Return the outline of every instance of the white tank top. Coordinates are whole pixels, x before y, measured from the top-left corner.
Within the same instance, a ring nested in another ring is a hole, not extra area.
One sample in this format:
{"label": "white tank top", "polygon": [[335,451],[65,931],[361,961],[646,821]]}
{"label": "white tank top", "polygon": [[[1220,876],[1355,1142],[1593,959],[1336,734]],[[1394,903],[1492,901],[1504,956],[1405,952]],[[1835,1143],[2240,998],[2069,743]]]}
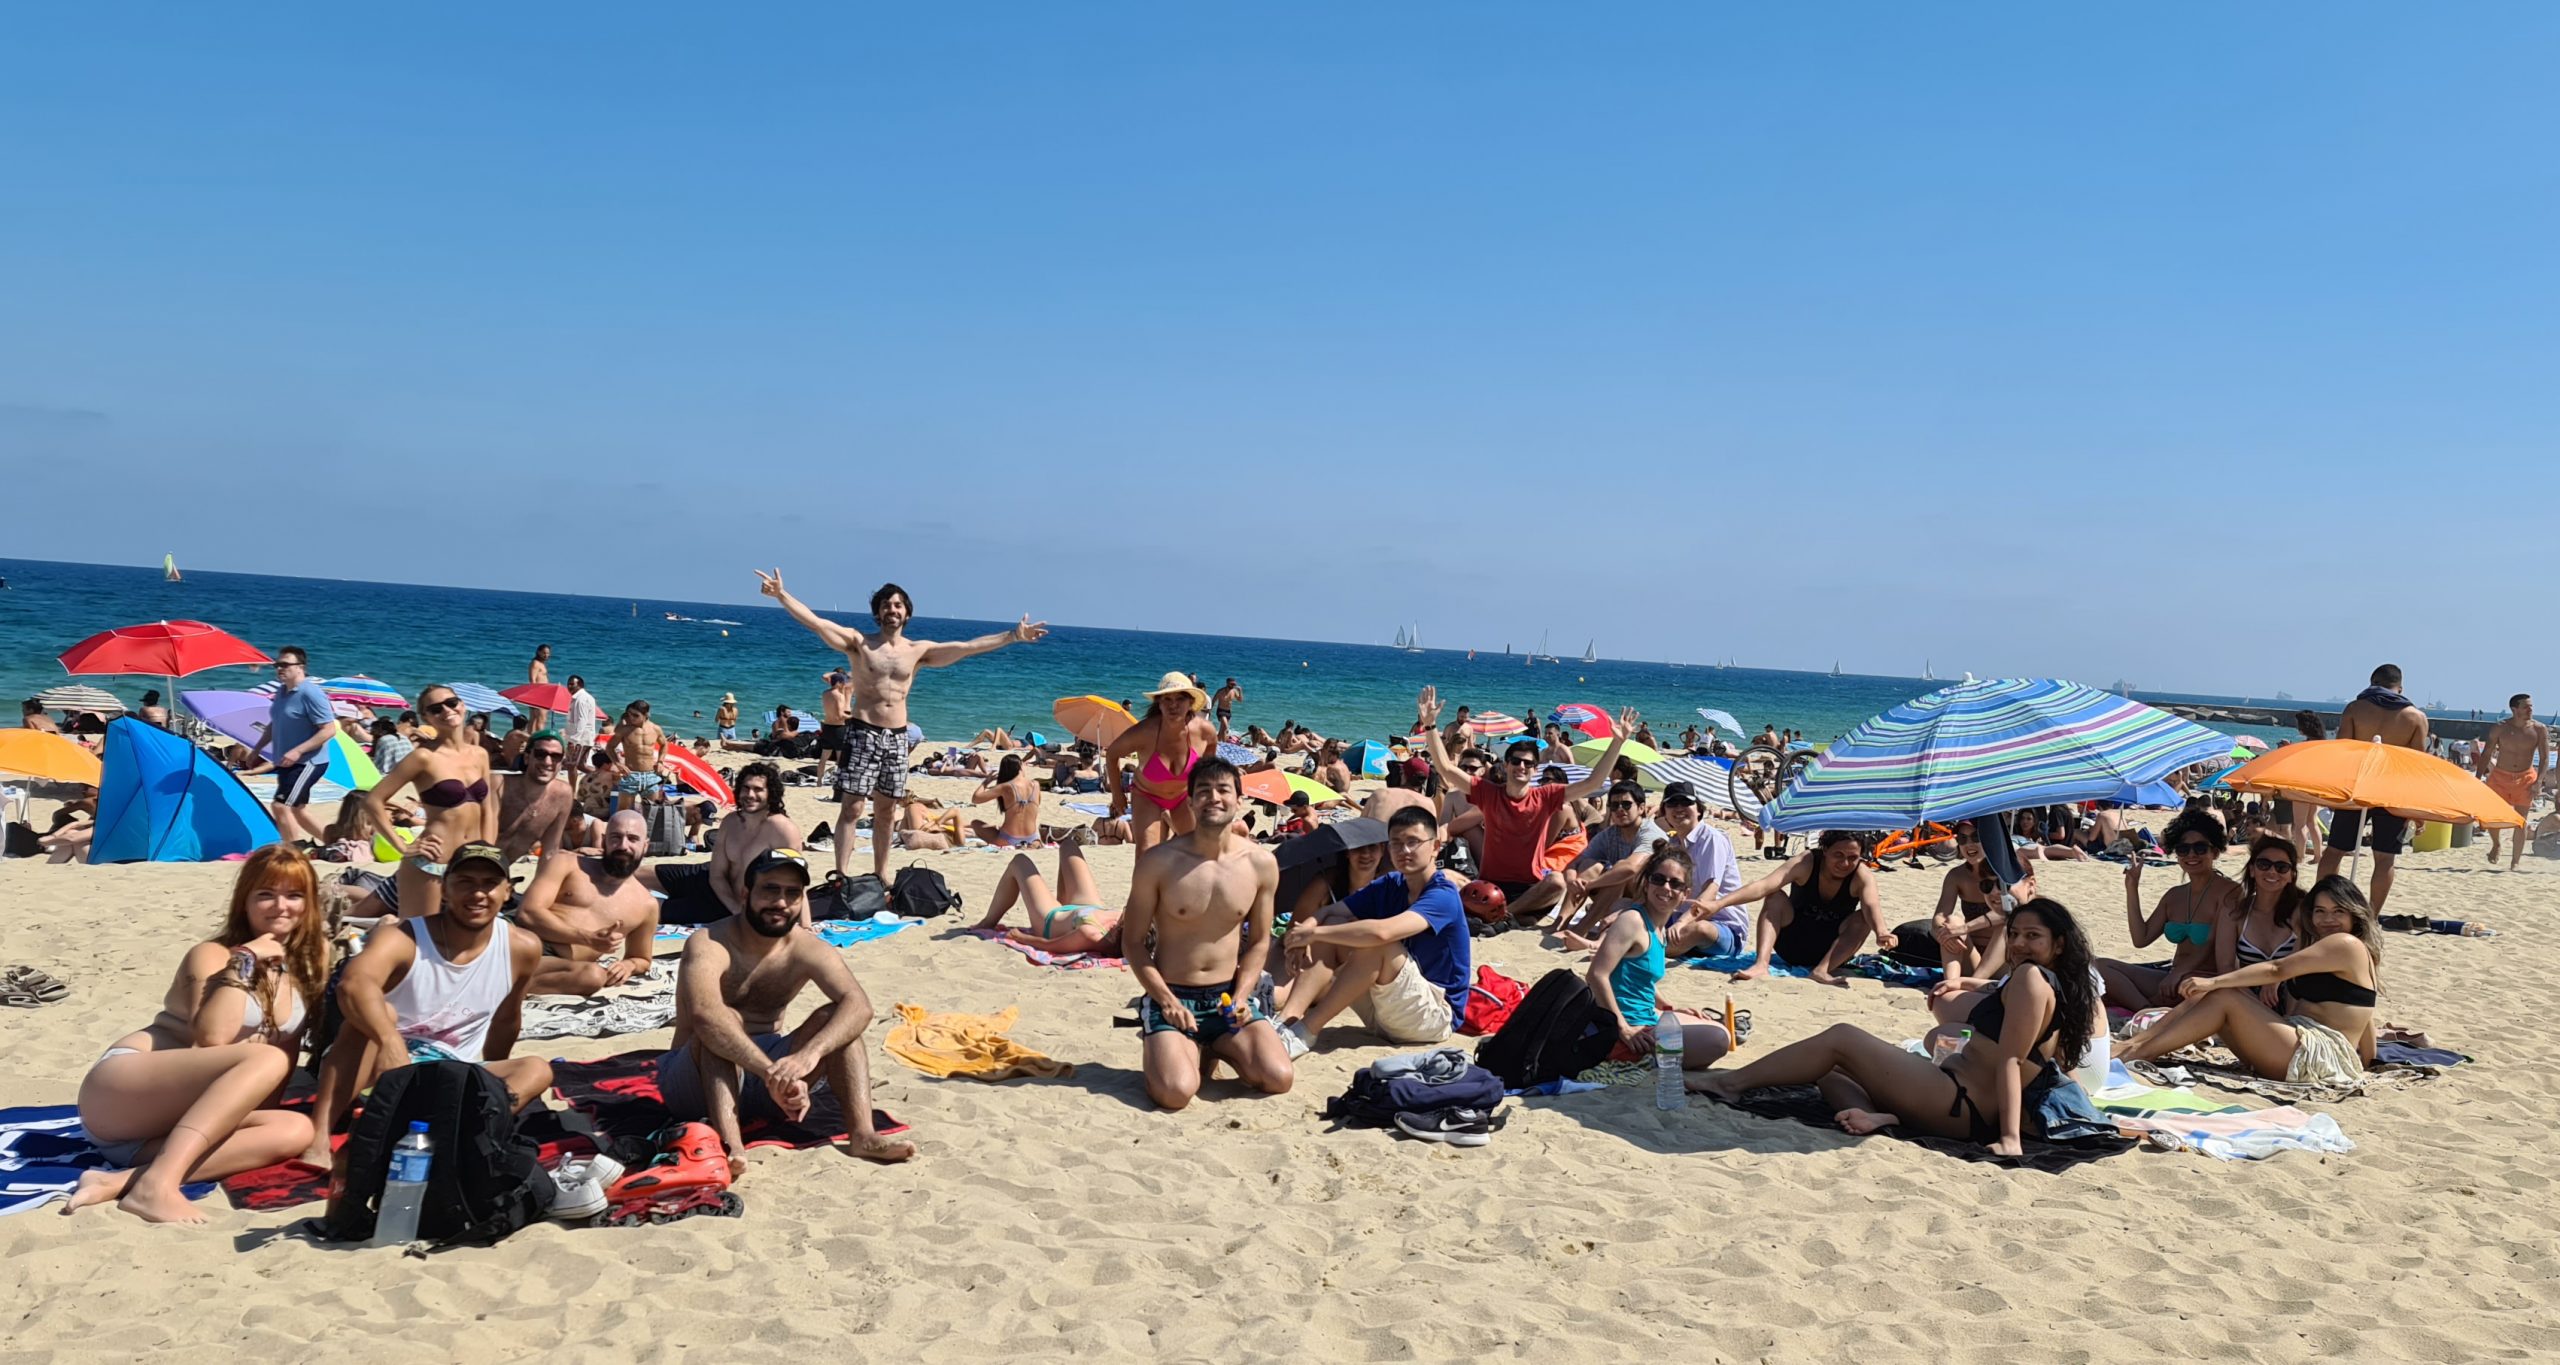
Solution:
{"label": "white tank top", "polygon": [[[472,962],[459,966],[446,959],[420,921],[410,921],[401,926],[415,939],[416,959],[400,983],[386,992],[385,999],[395,1013],[401,1035],[409,1040],[435,1043],[464,1060],[482,1060],[491,1019],[513,990],[511,926],[504,919],[494,920],[491,942]],[[402,1065],[400,1060],[386,1059],[386,1065]]]}

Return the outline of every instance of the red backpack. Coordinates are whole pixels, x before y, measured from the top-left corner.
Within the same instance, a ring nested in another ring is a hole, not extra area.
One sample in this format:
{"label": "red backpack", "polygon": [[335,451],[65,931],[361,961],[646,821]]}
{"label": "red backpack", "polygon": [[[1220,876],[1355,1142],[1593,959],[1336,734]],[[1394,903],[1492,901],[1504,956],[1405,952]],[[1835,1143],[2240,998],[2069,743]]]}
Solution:
{"label": "red backpack", "polygon": [[1487,1036],[1499,1031],[1526,995],[1526,987],[1489,966],[1479,966],[1468,992],[1464,1017],[1457,1030],[1461,1034],[1471,1036]]}

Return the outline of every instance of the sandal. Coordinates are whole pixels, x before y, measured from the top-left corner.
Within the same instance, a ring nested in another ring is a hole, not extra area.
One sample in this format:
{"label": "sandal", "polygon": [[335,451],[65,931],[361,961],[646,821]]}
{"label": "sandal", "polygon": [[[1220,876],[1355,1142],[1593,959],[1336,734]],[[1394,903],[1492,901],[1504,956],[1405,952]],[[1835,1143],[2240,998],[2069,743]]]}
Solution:
{"label": "sandal", "polygon": [[32,996],[37,1003],[54,1003],[68,997],[69,990],[66,984],[37,969],[23,965],[10,968],[5,974],[0,974],[0,989]]}
{"label": "sandal", "polygon": [[24,1008],[36,1008],[46,1003],[33,995],[17,989],[0,990],[0,1006]]}

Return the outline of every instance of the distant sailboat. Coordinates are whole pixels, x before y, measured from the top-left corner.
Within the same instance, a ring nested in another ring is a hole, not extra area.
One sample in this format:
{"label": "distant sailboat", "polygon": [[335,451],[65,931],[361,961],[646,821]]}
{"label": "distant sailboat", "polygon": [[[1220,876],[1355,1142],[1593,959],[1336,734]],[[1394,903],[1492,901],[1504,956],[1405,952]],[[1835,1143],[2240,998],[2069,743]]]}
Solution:
{"label": "distant sailboat", "polygon": [[1403,629],[1399,631],[1399,646],[1405,653],[1416,654],[1425,652],[1420,636],[1418,624],[1411,629],[1409,636]]}
{"label": "distant sailboat", "polygon": [[1536,660],[1551,663],[1561,662],[1557,657],[1552,655],[1548,649],[1548,633],[1542,632],[1541,640],[1537,650],[1532,657]]}
{"label": "distant sailboat", "polygon": [[1924,669],[1921,677],[1923,681],[1937,681],[1932,666],[1932,661],[1924,659]]}
{"label": "distant sailboat", "polygon": [[173,554],[164,553],[164,581],[172,583],[183,582],[182,575],[175,562]]}
{"label": "distant sailboat", "polygon": [[1966,684],[1971,684],[1979,681],[1970,671],[1966,671],[1963,676],[1962,682]]}
{"label": "distant sailboat", "polygon": [[1400,651],[1408,650],[1410,646],[1410,638],[1405,627],[1399,626],[1394,640],[1391,647]]}
{"label": "distant sailboat", "polygon": [[1595,651],[1596,639],[1587,641],[1585,654],[1579,659],[1582,664],[1591,664],[1597,662]]}
{"label": "distant sailboat", "polygon": [[1836,679],[1842,676],[1841,670],[1839,662],[1836,659],[1834,666],[1829,676]]}

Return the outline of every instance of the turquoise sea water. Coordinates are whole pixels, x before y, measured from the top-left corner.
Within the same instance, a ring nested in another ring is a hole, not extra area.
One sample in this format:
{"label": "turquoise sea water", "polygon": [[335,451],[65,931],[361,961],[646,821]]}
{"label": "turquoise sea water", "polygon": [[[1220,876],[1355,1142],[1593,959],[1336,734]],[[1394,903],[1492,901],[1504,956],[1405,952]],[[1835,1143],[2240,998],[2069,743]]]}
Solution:
{"label": "turquoise sea water", "polygon": [[[737,692],[747,727],[779,701],[813,711],[833,654],[779,610],[769,606],[622,599],[190,571],[182,584],[163,583],[159,569],[0,560],[0,697],[21,698],[68,680],[54,656],[101,628],[159,619],[205,619],[270,652],[289,643],[309,649],[316,677],[366,673],[412,696],[427,682],[474,681],[500,689],[522,681],[535,644],[551,643],[553,680],[580,673],[608,711],[643,697],[675,734],[708,733],[708,716],[724,691]],[[1938,684],[1913,679],[1610,660],[1527,665],[1521,657],[1434,650],[1412,655],[1385,647],[1095,629],[1053,622],[1051,636],[924,675],[911,714],[933,738],[964,737],[985,726],[1044,727],[1052,699],[1088,692],[1134,700],[1171,668],[1197,673],[1211,690],[1233,675],[1247,692],[1237,718],[1274,729],[1291,718],[1331,735],[1380,736],[1409,727],[1418,689],[1437,684],[1446,702],[1522,715],[1572,701],[1639,708],[1669,740],[1705,705],[1729,711],[1754,729],[1771,722],[1822,740]],[[920,638],[957,640],[1010,624],[925,618],[911,628]],[[221,669],[184,680],[183,688],[246,688],[269,676],[260,669]],[[158,679],[82,678],[133,702]],[[867,625],[863,614],[828,612],[833,619]]]}

